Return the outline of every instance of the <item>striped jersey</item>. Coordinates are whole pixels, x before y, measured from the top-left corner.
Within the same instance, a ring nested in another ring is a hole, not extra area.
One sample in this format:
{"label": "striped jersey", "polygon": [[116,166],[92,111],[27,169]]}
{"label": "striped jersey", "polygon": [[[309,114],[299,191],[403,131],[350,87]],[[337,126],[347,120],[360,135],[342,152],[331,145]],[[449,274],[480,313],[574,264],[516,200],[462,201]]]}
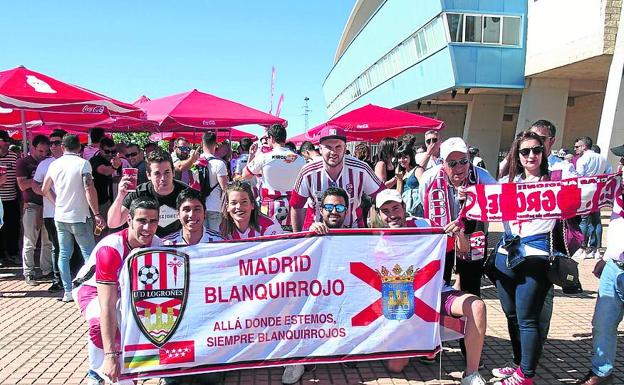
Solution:
{"label": "striped jersey", "polygon": [[314,211],[314,221],[321,221],[320,205],[324,191],[330,187],[339,187],[346,191],[349,197],[349,208],[345,217],[345,227],[363,227],[363,223],[357,224],[362,215],[359,214],[363,192],[368,195],[374,200],[377,193],[385,188],[384,184],[378,179],[371,168],[366,163],[351,156],[345,155],[342,171],[336,180],[332,180],[326,172],[323,159],[314,160],[303,167],[295,183],[290,202],[292,208],[303,208],[308,200]]}
{"label": "striped jersey", "polygon": [[[179,246],[184,245],[189,245],[183,237],[182,229],[176,232],[167,236],[163,240],[164,244],[172,246],[177,245]],[[208,243],[222,241],[223,239],[219,233],[213,230],[208,228],[204,228],[204,234],[198,243]]]}
{"label": "striped jersey", "polygon": [[9,151],[4,157],[0,157],[0,166],[2,166],[6,169],[7,181],[0,188],[0,199],[3,201],[11,201],[17,199],[17,193],[18,189],[17,184],[17,179],[16,164],[18,159],[18,155],[14,151]]}
{"label": "striped jersey", "polygon": [[[84,285],[91,286],[95,286],[99,283],[117,283],[119,279],[119,275],[125,259],[132,251],[129,247],[128,242],[128,229],[125,229],[109,235],[102,239],[96,246],[83,266],[78,273],[76,279],[80,281],[82,280]],[[162,240],[155,235],[149,247],[162,246]]]}
{"label": "striped jersey", "polygon": [[283,197],[289,196],[292,190],[298,175],[301,169],[306,163],[304,158],[285,147],[273,148],[270,152],[265,153],[259,152],[246,166],[249,172],[261,179],[260,197],[265,201]]}
{"label": "striped jersey", "polygon": [[231,240],[235,240],[251,238],[268,235],[275,235],[284,233],[281,225],[273,219],[263,215],[259,215],[259,224],[260,230],[258,231],[250,226],[248,228],[245,232],[241,232],[235,227],[232,234],[225,237],[227,239]]}

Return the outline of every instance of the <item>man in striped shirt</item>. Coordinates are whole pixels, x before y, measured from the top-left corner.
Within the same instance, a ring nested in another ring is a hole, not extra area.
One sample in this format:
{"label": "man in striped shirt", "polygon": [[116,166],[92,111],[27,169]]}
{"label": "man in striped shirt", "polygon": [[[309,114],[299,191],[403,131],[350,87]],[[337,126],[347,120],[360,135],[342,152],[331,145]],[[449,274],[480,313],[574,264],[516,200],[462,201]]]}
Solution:
{"label": "man in striped shirt", "polygon": [[[10,140],[8,133],[5,131],[0,131],[0,196],[4,209],[4,225],[0,232],[0,265],[7,264],[22,265],[22,259],[18,256],[19,224],[19,206],[17,192],[18,192],[16,172],[16,163],[19,156],[14,152],[9,150]],[[6,259],[3,260],[3,255],[6,251]]]}
{"label": "man in striped shirt", "polygon": [[291,219],[293,231],[299,231],[303,230],[304,207],[309,197],[313,205],[311,208],[314,212],[314,221],[319,222],[321,218],[320,213],[320,206],[323,193],[328,187],[339,187],[346,191],[349,197],[348,208],[344,223],[346,227],[364,227],[360,207],[363,192],[374,198],[377,193],[385,188],[383,184],[375,175],[371,168],[365,163],[351,156],[345,156],[346,142],[346,135],[342,129],[334,127],[325,127],[320,134],[320,149],[322,158],[311,162],[302,168],[297,179],[290,199],[291,213]]}

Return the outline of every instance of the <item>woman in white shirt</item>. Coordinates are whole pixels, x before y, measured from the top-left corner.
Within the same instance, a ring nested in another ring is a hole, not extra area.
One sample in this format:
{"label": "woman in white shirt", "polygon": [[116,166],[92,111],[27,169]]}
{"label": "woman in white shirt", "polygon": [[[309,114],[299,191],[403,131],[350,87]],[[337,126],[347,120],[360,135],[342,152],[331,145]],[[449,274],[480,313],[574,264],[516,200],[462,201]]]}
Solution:
{"label": "woman in white shirt", "polygon": [[[539,326],[540,315],[546,296],[551,284],[547,277],[550,233],[555,225],[555,220],[529,220],[505,222],[505,237],[498,247],[495,263],[496,286],[501,304],[507,318],[515,365],[493,369],[492,374],[503,379],[495,384],[507,385],[531,385],[542,350],[544,338],[542,338]],[[516,183],[535,182],[549,179],[548,165],[542,137],[528,130],[518,135],[512,144],[509,156],[508,174],[499,179],[501,183],[512,182]]]}

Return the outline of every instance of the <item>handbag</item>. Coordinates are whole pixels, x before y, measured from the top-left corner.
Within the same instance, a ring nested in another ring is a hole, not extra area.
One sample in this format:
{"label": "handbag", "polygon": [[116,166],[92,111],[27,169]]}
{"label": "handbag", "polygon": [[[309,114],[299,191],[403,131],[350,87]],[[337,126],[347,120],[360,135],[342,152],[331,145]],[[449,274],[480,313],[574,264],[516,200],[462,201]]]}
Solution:
{"label": "handbag", "polygon": [[[566,242],[564,242],[566,254],[554,250],[554,243],[553,230],[550,233],[550,254],[549,258],[547,276],[551,283],[562,288],[564,293],[569,294],[577,294],[583,292],[579,277],[578,263],[570,257],[568,246]],[[566,231],[566,226],[565,221],[561,221],[564,235]]]}

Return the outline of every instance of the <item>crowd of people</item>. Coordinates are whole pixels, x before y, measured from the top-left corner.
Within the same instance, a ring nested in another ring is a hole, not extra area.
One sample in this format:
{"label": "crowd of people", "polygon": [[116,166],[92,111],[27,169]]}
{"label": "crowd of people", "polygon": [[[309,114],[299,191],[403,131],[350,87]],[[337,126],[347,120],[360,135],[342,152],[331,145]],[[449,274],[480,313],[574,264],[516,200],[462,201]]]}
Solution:
{"label": "crowd of people", "polygon": [[[591,139],[583,136],[575,141],[576,156],[552,149],[556,133],[555,125],[542,119],[517,135],[506,158],[501,162],[497,181],[485,168],[478,150],[455,136],[443,141],[438,131],[426,131],[423,144],[391,138],[383,139],[374,158],[367,144],[356,145],[353,156],[348,155],[346,134],[339,128],[327,127],[322,130],[318,147],[307,141],[298,148],[287,141],[285,126],[272,125],[258,142],[243,138],[235,155],[229,142],[218,143],[214,132],[203,133],[200,148],[194,148],[185,137],[175,139],[169,152],[151,143],[143,148],[135,143],[116,143],[97,128],[91,131],[91,145],[83,147],[76,136],[59,130],[32,138],[29,154],[21,158],[8,148],[11,142],[6,132],[0,130],[0,217],[5,224],[0,229],[1,264],[22,266],[26,284],[38,285],[34,254],[39,241],[41,277],[53,280],[49,290],[62,292],[62,302],[76,301],[89,326],[90,385],[103,383],[95,368],[114,382],[120,375],[120,354],[116,311],[119,275],[123,260],[134,248],[163,245],[190,245],[309,230],[320,235],[331,233],[332,229],[361,227],[443,227],[448,238],[444,264],[444,284],[441,290],[441,314],[466,318],[465,337],[459,342],[465,358],[465,372],[460,384],[480,385],[487,383],[479,371],[487,324],[486,307],[480,296],[486,260],[508,323],[511,359],[507,365],[490,370],[499,385],[532,385],[553,312],[553,286],[546,275],[555,220],[505,221],[505,234],[490,258],[476,244],[486,244],[487,224],[459,217],[468,186],[509,182],[521,183],[605,174],[613,171],[604,157],[595,150]],[[594,272],[601,282],[593,323],[594,352],[589,373],[577,383],[591,385],[611,383],[615,357],[616,331],[624,311],[624,241],[611,236],[605,252],[601,247],[602,230],[599,212],[578,219],[586,241],[576,256],[598,259]],[[298,382],[305,370],[303,365],[286,366],[282,380],[286,385]],[[70,261],[75,251],[80,252],[85,265],[73,276]],[[410,360],[396,359],[385,362],[389,371],[400,372]],[[624,218],[613,217],[610,226],[618,230]],[[169,378],[163,384],[187,383],[182,379]],[[23,246],[20,254],[18,242],[23,225]],[[221,380],[214,374],[202,383]],[[505,240],[514,239],[513,250]],[[136,174],[123,171],[137,168]]]}

